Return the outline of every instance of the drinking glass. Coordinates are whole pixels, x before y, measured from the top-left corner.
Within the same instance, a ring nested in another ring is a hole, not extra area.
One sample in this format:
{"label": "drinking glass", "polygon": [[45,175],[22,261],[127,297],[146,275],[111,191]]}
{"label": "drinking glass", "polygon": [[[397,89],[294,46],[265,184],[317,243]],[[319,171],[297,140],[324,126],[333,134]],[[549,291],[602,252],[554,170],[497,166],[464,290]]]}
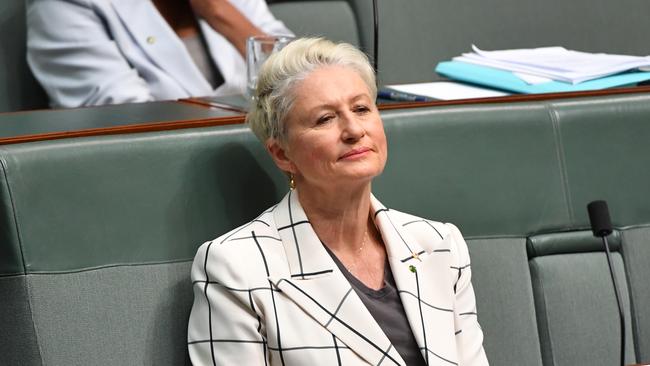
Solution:
{"label": "drinking glass", "polygon": [[259,71],[262,65],[268,58],[272,54],[280,50],[290,42],[293,40],[293,37],[280,35],[263,35],[261,36],[252,36],[247,39],[246,57],[247,69],[247,88],[246,92],[248,97],[253,98],[257,84],[257,79]]}

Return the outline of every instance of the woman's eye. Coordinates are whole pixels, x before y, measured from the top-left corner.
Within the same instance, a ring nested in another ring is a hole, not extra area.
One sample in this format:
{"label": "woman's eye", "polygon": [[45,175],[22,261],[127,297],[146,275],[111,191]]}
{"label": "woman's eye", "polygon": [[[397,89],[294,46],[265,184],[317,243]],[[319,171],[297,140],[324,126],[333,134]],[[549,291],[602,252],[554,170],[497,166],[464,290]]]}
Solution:
{"label": "woman's eye", "polygon": [[320,125],[328,122],[333,119],[333,115],[328,115],[330,114],[322,116],[317,119],[317,125]]}
{"label": "woman's eye", "polygon": [[355,113],[364,114],[369,112],[370,110],[370,108],[364,105],[359,105],[361,106],[356,106],[353,110]]}

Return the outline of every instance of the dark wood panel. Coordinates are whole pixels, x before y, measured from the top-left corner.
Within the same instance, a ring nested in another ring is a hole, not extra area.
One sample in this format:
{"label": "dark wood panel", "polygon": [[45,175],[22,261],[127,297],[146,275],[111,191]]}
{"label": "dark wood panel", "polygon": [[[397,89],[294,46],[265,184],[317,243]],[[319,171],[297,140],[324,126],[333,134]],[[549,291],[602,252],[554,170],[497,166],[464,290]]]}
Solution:
{"label": "dark wood panel", "polygon": [[117,127],[88,129],[38,134],[16,136],[0,138],[0,145],[59,139],[79,137],[122,134],[148,132],[205,127],[233,124],[240,124],[244,122],[244,115],[230,117],[220,117],[208,119],[190,120],[184,120],[156,123],[146,123],[130,125],[125,125]]}
{"label": "dark wood panel", "polygon": [[[226,125],[244,123],[245,115],[235,109],[217,108],[196,98],[172,102],[160,102],[63,110],[43,110],[9,113],[0,113],[0,144],[9,144],[79,137],[147,132]],[[514,95],[501,97],[468,99],[449,101],[415,102],[379,104],[379,110],[406,109],[457,105],[513,103],[604,96],[610,96],[650,92],[650,86],[633,87],[581,92],[554,93],[527,95]],[[25,120],[33,125],[25,125]],[[62,117],[70,117],[70,121]],[[75,119],[82,120],[79,124]]]}
{"label": "dark wood panel", "polygon": [[46,110],[40,110],[0,114],[0,144],[8,144],[77,137],[132,133],[212,126],[241,123],[244,121],[243,114],[221,109],[211,108],[183,102],[168,101],[166,102],[138,103],[85,108]]}

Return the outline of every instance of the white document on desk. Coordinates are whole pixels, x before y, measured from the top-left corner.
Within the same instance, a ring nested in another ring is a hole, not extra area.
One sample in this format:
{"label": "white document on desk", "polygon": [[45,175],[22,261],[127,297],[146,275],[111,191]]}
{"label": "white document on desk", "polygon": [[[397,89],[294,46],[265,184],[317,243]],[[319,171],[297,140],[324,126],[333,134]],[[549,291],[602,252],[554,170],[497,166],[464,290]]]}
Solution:
{"label": "white document on desk", "polygon": [[508,93],[455,82],[440,81],[440,82],[417,83],[411,84],[388,85],[387,87],[400,92],[428,97],[440,100],[452,100],[477,98],[497,97],[511,95]]}
{"label": "white document on desk", "polygon": [[[472,44],[473,53],[465,53],[461,56],[453,58],[454,61],[466,62],[513,72],[522,73],[518,75],[532,75],[544,78],[576,84],[586,81],[600,78],[626,71],[650,66],[650,56],[636,56],[581,52],[566,49],[562,47],[546,47],[531,49],[519,49],[495,51],[484,51]],[[523,79],[530,84],[536,84],[536,82],[530,82],[524,78]]]}

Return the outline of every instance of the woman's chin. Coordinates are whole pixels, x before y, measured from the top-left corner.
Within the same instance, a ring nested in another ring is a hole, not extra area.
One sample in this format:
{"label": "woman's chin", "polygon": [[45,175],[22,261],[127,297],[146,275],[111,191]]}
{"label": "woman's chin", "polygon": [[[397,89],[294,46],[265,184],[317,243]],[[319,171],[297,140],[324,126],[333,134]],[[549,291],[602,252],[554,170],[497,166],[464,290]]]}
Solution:
{"label": "woman's chin", "polygon": [[381,174],[381,171],[374,170],[370,171],[359,171],[349,172],[346,174],[342,174],[330,180],[329,183],[344,189],[347,188],[359,187],[371,183],[374,178]]}

